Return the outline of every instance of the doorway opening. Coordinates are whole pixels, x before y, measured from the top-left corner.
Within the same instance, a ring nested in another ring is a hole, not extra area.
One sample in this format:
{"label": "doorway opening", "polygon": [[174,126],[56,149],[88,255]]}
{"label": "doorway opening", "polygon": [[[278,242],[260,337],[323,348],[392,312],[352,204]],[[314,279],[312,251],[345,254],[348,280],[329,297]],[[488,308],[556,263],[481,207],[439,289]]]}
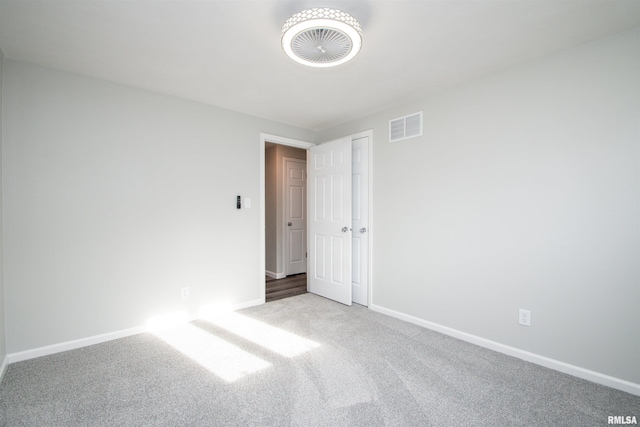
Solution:
{"label": "doorway opening", "polygon": [[264,216],[265,226],[265,298],[266,302],[307,292],[306,274],[307,270],[306,215],[307,192],[306,179],[306,164],[307,152],[304,148],[276,143],[266,140],[264,150],[265,212]]}

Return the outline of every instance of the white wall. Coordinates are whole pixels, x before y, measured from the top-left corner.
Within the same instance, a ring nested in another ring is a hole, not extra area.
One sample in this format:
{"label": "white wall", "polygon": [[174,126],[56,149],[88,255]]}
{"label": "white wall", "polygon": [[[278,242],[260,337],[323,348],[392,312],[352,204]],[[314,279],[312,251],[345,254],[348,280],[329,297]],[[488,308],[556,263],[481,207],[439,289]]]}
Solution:
{"label": "white wall", "polygon": [[[368,129],[374,129],[373,186],[373,301],[375,305],[576,366],[635,383],[640,383],[640,100],[640,33],[639,29],[520,66],[483,79],[321,133],[322,141]],[[388,120],[424,109],[425,131],[422,137],[394,143],[388,143]],[[528,328],[517,324],[518,308],[532,310],[532,326]]]}
{"label": "white wall", "polygon": [[[4,71],[4,168],[3,173],[6,322],[8,354],[143,325],[148,318],[181,310],[194,314],[202,305],[221,302],[240,304],[259,300],[264,283],[264,271],[260,271],[260,200],[260,132],[311,140],[315,133],[209,106],[89,78],[6,60]],[[236,195],[253,198],[253,208],[236,210]],[[180,287],[191,287],[191,299],[180,301]]]}
{"label": "white wall", "polygon": [[3,160],[2,151],[2,133],[3,128],[2,123],[3,119],[2,110],[2,103],[3,99],[2,94],[3,68],[3,62],[4,58],[3,53],[0,49],[0,381],[3,373],[3,363],[7,353],[6,349],[5,326],[5,302],[4,289],[3,250],[3,235],[2,231],[3,213],[3,206],[2,201],[3,197],[2,192],[2,179],[3,171],[2,164]]}

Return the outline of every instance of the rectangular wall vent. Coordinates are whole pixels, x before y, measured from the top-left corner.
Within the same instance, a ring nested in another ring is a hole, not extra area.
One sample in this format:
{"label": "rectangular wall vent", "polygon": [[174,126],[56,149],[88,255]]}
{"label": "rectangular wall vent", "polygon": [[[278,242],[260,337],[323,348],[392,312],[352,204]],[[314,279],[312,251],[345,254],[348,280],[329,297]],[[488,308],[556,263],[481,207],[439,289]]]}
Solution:
{"label": "rectangular wall vent", "polygon": [[413,114],[390,120],[389,125],[389,141],[393,142],[423,135],[423,112],[413,113]]}

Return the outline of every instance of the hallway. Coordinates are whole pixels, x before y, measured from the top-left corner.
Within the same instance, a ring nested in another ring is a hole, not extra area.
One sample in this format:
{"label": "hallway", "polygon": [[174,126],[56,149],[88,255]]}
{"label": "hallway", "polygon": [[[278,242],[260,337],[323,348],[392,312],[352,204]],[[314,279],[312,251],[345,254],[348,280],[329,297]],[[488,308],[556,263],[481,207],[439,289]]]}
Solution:
{"label": "hallway", "polygon": [[280,279],[274,279],[270,277],[266,276],[266,302],[274,301],[280,299],[302,294],[307,293],[307,276],[305,272],[301,274],[293,275]]}

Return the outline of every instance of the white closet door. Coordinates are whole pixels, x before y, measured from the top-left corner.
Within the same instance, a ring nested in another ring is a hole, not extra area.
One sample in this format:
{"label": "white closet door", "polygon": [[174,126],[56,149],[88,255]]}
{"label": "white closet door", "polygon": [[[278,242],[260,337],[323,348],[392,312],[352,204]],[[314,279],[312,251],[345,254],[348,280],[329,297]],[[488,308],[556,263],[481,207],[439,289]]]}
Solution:
{"label": "white closet door", "polygon": [[352,219],[352,299],[355,303],[368,306],[368,280],[369,226],[368,221],[369,215],[368,206],[369,208],[368,158],[369,136],[353,140],[352,147]]}

